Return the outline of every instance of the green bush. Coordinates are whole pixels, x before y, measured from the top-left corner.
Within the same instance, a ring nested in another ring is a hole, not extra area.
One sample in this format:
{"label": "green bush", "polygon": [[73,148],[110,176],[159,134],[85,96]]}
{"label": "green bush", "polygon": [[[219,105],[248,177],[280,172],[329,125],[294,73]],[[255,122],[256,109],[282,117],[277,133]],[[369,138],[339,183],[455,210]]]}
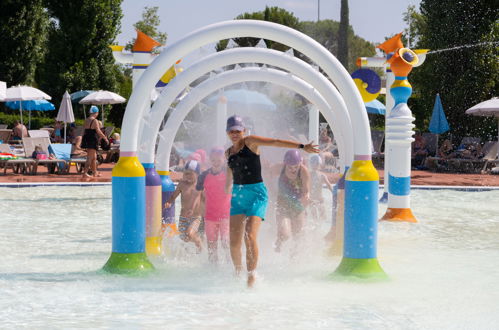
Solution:
{"label": "green bush", "polygon": [[[36,112],[33,112],[31,120],[31,129],[34,130],[47,126],[53,126],[55,119],[53,118],[42,117],[36,115]],[[13,114],[9,114],[0,112],[0,124],[7,124],[9,129],[13,127],[15,121],[20,119],[19,113]],[[76,119],[75,126],[83,126],[85,120],[81,119]],[[26,126],[28,126],[28,116],[23,116],[23,121]]]}

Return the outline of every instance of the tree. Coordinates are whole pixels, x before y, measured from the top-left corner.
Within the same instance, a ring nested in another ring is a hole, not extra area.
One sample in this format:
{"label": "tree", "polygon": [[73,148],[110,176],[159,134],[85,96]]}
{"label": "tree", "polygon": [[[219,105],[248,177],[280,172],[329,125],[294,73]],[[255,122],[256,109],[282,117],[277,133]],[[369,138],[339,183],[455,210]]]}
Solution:
{"label": "tree", "polygon": [[337,57],[340,62],[345,66],[343,67],[348,67],[349,59],[348,54],[349,52],[348,31],[350,27],[349,24],[349,15],[348,0],[341,0],[340,19],[340,23],[338,33],[338,53]]}
{"label": "tree", "polygon": [[[299,19],[293,15],[294,14],[278,7],[266,7],[264,11],[249,13],[245,13],[236,17],[236,19],[247,19],[262,20],[276,23],[296,29],[298,29],[299,23]],[[234,40],[239,46],[244,47],[255,46],[259,42],[259,38],[235,38]],[[289,47],[274,41],[268,40],[264,40],[268,48],[284,51],[288,49]],[[225,50],[228,40],[221,40],[216,47],[217,51]]]}
{"label": "tree", "polygon": [[[339,56],[339,42],[337,37],[340,26],[340,23],[332,20],[322,20],[317,22],[313,21],[305,21],[300,23],[299,30],[316,40],[333,54]],[[374,44],[371,43],[360,37],[355,35],[353,29],[349,27],[347,35],[349,53],[348,51],[348,66],[346,67],[349,72],[352,72],[357,69],[355,64],[358,57],[363,57],[374,56],[376,53]]]}
{"label": "tree", "polygon": [[47,46],[47,54],[44,64],[38,69],[38,79],[42,88],[53,96],[61,96],[66,89],[72,91],[83,89],[97,89],[116,90],[116,74],[114,59],[108,46],[112,44],[120,29],[121,11],[121,0],[86,0],[74,1],[46,0],[49,15],[52,18]]}
{"label": "tree", "polygon": [[497,95],[499,91],[499,49],[496,44],[499,37],[499,23],[497,19],[497,8],[492,0],[483,0],[460,2],[449,0],[434,1],[428,0],[423,0],[420,7],[422,15],[426,24],[417,44],[417,48],[428,48],[432,50],[427,56],[425,63],[413,71],[409,79],[420,99],[419,105],[424,111],[425,118],[430,118],[431,111],[436,93],[440,93],[453,136],[460,137],[467,135],[487,136],[487,134],[495,134],[495,121],[464,115],[465,110],[478,103]]}
{"label": "tree", "polygon": [[416,9],[415,5],[409,5],[407,9],[403,14],[403,21],[407,24],[407,28],[404,29],[403,38],[404,43],[407,47],[411,47],[419,42],[419,38],[422,34],[426,26],[426,22],[424,18]]}
{"label": "tree", "polygon": [[49,19],[47,14],[43,6],[42,0],[3,0],[0,4],[0,46],[0,80],[6,81],[8,85],[26,84],[31,85],[35,83],[35,70],[37,66],[43,59],[45,49],[44,44],[46,38]]}
{"label": "tree", "polygon": [[[167,38],[167,34],[158,30],[160,23],[160,19],[157,13],[159,7],[149,7],[145,6],[142,15],[142,19],[133,25],[137,30],[139,30],[163,45],[165,45]],[[131,50],[135,41],[135,38],[127,44],[126,47],[127,50]]]}

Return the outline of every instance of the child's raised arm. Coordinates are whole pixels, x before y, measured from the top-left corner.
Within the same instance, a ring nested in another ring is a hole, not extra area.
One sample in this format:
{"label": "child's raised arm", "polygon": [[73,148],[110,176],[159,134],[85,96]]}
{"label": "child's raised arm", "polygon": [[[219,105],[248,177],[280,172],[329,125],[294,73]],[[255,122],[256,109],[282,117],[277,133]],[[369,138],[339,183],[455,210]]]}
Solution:
{"label": "child's raised arm", "polygon": [[174,192],[169,198],[166,202],[164,206],[166,208],[170,208],[171,206],[171,205],[179,195],[181,192],[181,183],[179,183],[176,188]]}

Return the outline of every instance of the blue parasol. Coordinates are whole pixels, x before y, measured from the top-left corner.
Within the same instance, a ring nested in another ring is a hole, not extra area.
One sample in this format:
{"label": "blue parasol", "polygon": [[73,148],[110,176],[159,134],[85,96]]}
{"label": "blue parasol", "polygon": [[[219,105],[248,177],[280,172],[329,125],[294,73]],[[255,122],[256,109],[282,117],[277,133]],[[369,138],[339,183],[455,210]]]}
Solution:
{"label": "blue parasol", "polygon": [[30,129],[31,119],[31,111],[48,111],[55,110],[55,106],[50,102],[41,98],[40,100],[13,101],[6,102],[5,104],[8,108],[18,110],[20,109],[29,111],[29,122],[28,126]]}
{"label": "blue parasol", "polygon": [[373,114],[385,115],[386,108],[384,104],[376,99],[375,100],[365,103],[365,107],[368,113]]}
{"label": "blue parasol", "polygon": [[19,110],[21,105],[20,102],[22,102],[22,110],[47,111],[53,110],[56,108],[55,107],[52,103],[45,100],[28,100],[26,101],[10,101],[5,103],[5,105],[11,109]]}
{"label": "blue parasol", "polygon": [[[90,90],[81,90],[70,94],[72,104],[73,103],[78,103],[84,98],[88,95],[95,92],[96,91]],[[83,105],[83,112],[84,118],[86,118],[85,105]]]}
{"label": "blue parasol", "polygon": [[447,132],[450,128],[445,115],[439,94],[437,93],[433,109],[431,120],[429,126],[429,132],[436,134],[441,134]]}

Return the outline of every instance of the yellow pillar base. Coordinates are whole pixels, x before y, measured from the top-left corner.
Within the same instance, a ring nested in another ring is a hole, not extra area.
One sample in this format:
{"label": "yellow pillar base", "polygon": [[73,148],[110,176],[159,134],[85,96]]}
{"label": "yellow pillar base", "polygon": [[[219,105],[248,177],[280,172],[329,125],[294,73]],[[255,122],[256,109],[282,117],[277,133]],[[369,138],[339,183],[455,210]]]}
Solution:
{"label": "yellow pillar base", "polygon": [[416,223],[417,223],[417,221],[410,208],[388,208],[385,214],[380,220],[381,221],[407,222]]}
{"label": "yellow pillar base", "polygon": [[162,249],[162,238],[160,237],[146,237],[146,251],[147,255],[151,255],[156,256],[161,255]]}

